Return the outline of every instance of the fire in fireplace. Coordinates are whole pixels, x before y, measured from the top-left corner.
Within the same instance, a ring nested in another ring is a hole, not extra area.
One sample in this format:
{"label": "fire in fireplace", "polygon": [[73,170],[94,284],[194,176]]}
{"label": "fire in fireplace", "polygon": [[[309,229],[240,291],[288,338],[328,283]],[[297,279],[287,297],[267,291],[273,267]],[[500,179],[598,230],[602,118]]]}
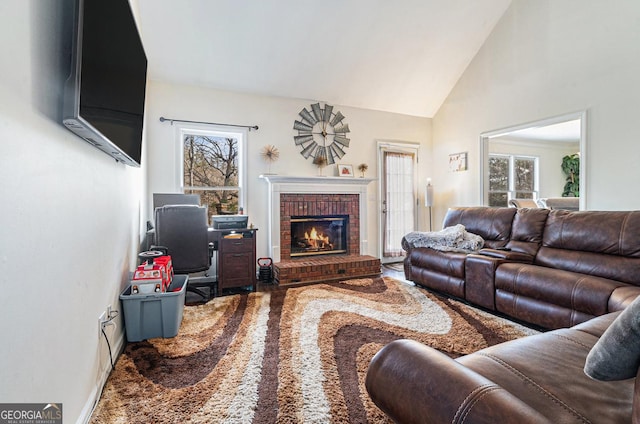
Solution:
{"label": "fire in fireplace", "polygon": [[315,216],[291,217],[291,256],[302,256],[347,253],[347,238],[348,216],[338,215],[331,216]]}

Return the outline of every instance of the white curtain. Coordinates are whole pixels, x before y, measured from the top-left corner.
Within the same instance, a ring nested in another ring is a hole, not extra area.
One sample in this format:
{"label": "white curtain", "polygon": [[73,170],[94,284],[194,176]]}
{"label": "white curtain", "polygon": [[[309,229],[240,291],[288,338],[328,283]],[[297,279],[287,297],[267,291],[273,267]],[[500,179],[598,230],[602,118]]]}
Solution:
{"label": "white curtain", "polygon": [[401,247],[401,240],[404,235],[414,230],[415,222],[415,209],[414,154],[407,153],[384,151],[385,180],[385,196],[386,206],[383,256],[388,257],[404,256],[404,252]]}

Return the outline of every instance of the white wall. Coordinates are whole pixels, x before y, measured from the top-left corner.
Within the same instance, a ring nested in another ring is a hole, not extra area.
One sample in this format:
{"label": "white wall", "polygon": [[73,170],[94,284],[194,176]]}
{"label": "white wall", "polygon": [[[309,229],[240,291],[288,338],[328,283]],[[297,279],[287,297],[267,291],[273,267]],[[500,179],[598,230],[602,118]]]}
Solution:
{"label": "white wall", "polygon": [[[274,144],[280,150],[280,160],[272,165],[271,172],[283,175],[302,176],[317,176],[317,169],[310,160],[305,160],[300,154],[300,148],[294,144],[293,137],[297,133],[293,128],[294,120],[299,119],[298,112],[318,100],[293,99],[233,93],[197,87],[175,85],[151,81],[148,88],[149,104],[147,111],[149,193],[179,190],[176,184],[177,164],[175,157],[175,127],[168,122],[160,123],[159,117],[188,120],[249,125],[258,125],[260,130],[248,132],[248,204],[245,209],[251,222],[265,233],[258,232],[258,256],[267,256],[267,183],[258,176],[268,171],[268,166],[260,157],[260,150],[267,144]],[[420,182],[423,187],[428,171],[431,125],[431,119],[333,105],[335,111],[342,111],[351,130],[349,136],[351,143],[340,163],[353,164],[355,169],[363,162],[369,165],[366,176],[377,178],[376,139],[397,140],[421,143]],[[368,239],[371,253],[375,255],[378,241],[377,224],[378,218],[377,181],[368,185],[369,229]],[[324,169],[324,175],[336,175],[336,166],[331,166]],[[424,210],[421,210],[421,227],[425,229]]]}
{"label": "white wall", "polygon": [[[609,210],[640,209],[640,198],[636,184],[640,176],[638,143],[640,130],[637,119],[640,114],[640,23],[640,2],[633,0],[610,2],[575,0],[514,0],[512,4],[433,119],[433,163],[436,170],[434,182],[436,188],[437,222],[441,221],[446,208],[455,205],[478,205],[481,201],[479,190],[479,134],[485,132],[586,109],[588,113],[587,144],[587,209]],[[468,150],[470,171],[451,174],[446,170],[448,154]]]}
{"label": "white wall", "polygon": [[[64,422],[74,422],[90,412],[96,388],[101,384],[108,366],[107,348],[98,331],[98,318],[109,303],[119,310],[118,296],[125,284],[137,252],[140,214],[139,209],[143,170],[122,165],[65,129],[61,124],[61,95],[70,45],[69,15],[66,10],[70,2],[5,0],[0,3],[0,100],[0,139],[3,145],[0,160],[0,198],[2,202],[0,233],[0,364],[0,401],[5,402],[63,402]],[[119,327],[111,341],[114,346],[122,343],[121,321],[117,320]]]}

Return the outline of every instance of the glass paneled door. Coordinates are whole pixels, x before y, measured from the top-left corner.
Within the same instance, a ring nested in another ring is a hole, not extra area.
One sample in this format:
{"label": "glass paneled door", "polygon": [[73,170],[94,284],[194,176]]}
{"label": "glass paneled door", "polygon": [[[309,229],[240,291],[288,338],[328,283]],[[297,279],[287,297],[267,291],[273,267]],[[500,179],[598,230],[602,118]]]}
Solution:
{"label": "glass paneled door", "polygon": [[401,246],[402,236],[416,229],[416,165],[417,149],[390,145],[384,145],[379,148],[382,165],[382,188],[381,192],[382,196],[382,262],[396,262],[402,259],[405,253]]}

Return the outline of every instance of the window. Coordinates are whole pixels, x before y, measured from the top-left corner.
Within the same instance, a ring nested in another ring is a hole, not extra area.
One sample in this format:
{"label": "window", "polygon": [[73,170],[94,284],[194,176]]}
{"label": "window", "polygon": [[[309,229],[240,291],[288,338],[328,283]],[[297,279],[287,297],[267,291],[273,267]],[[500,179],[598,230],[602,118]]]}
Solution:
{"label": "window", "polygon": [[246,137],[246,131],[236,130],[232,131],[222,130],[214,126],[181,126],[179,130],[179,151],[180,186],[185,194],[199,194],[202,206],[207,206],[209,216],[215,215],[236,214],[245,204],[245,173],[244,157]]}
{"label": "window", "polygon": [[404,255],[404,251],[401,245],[402,236],[415,230],[415,209],[416,205],[415,174],[414,168],[416,153],[390,151],[383,148],[384,190],[383,204],[384,208],[384,234],[383,257],[399,257]]}
{"label": "window", "polygon": [[508,206],[508,201],[513,198],[522,199],[536,199],[538,190],[538,158],[512,155],[501,155],[493,154],[489,156],[489,206]]}
{"label": "window", "polygon": [[508,206],[509,186],[509,156],[496,156],[490,155],[489,160],[489,206]]}

